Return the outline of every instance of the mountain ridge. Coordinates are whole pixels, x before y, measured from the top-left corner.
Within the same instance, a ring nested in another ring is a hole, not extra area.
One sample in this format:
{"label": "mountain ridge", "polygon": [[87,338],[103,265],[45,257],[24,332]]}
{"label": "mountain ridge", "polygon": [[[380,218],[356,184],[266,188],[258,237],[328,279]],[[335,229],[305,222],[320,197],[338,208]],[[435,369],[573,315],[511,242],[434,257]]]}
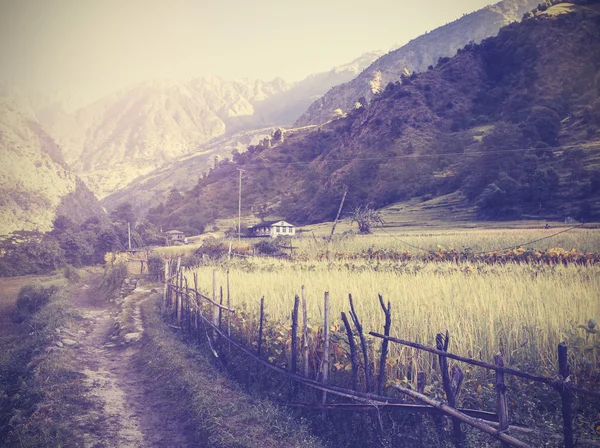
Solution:
{"label": "mountain ridge", "polygon": [[225,80],[215,76],[196,77],[186,81],[154,80],[141,83],[103,98],[71,114],[63,113],[57,105],[41,109],[44,126],[62,147],[66,159],[94,192],[101,198],[123,187],[136,178],[162,166],[166,162],[194,151],[197,147],[225,134],[231,135],[243,131],[291,124],[317,96],[321,95],[332,86],[352,78],[381,53],[371,52],[363,55],[349,63],[326,72],[312,75],[300,82],[289,83],[278,77],[270,81],[246,79]]}
{"label": "mountain ridge", "polygon": [[418,37],[399,48],[388,53],[375,61],[354,79],[348,83],[334,87],[321,98],[315,101],[301,117],[295,122],[295,126],[316,125],[331,120],[336,109],[341,109],[345,112],[351,110],[355,103],[363,96],[368,102],[390,82],[398,81],[404,70],[422,72],[429,66],[435,65],[440,57],[449,57],[454,55],[456,51],[471,42],[478,43],[483,39],[496,34],[501,27],[515,21],[519,21],[524,13],[537,6],[539,0],[504,0],[496,4],[485,7]]}
{"label": "mountain ridge", "polygon": [[148,217],[157,224],[170,217],[230,217],[236,215],[238,203],[237,179],[240,169],[244,170],[243,214],[267,205],[272,214],[299,224],[333,219],[344,189],[348,189],[347,207],[369,204],[376,208],[417,197],[430,198],[458,192],[477,210],[479,219],[514,219],[525,216],[552,217],[576,216],[585,219],[600,215],[600,171],[599,166],[600,80],[600,14],[596,10],[564,2],[538,12],[528,19],[504,27],[496,37],[486,39],[479,45],[469,44],[452,58],[440,61],[432,70],[402,78],[402,82],[391,83],[370,103],[356,107],[347,116],[320,126],[284,132],[284,139],[273,138],[271,144],[252,146],[200,179],[192,190],[172,197],[161,207],[152,210]]}

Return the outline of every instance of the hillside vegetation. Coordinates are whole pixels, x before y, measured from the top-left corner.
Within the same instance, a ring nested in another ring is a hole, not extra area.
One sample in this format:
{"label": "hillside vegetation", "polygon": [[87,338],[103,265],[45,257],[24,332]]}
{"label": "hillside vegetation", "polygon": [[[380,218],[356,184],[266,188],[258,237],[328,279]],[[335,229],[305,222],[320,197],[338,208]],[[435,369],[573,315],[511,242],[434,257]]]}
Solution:
{"label": "hillside vegetation", "polygon": [[347,205],[352,206],[368,204],[379,207],[416,197],[425,199],[456,192],[463,201],[474,206],[479,219],[500,219],[534,217],[546,219],[570,216],[588,220],[599,214],[600,175],[598,164],[600,109],[600,74],[597,62],[600,57],[600,16],[595,5],[585,6],[562,3],[533,13],[526,19],[503,28],[498,36],[465,47],[453,58],[440,59],[436,67],[422,74],[403,77],[402,82],[391,83],[369,103],[361,102],[345,117],[319,127],[274,134],[272,139],[220,163],[219,168],[200,178],[195,188],[184,194],[170,194],[170,201],[150,211],[155,224],[177,216],[210,222],[216,218],[236,215],[238,203],[238,168],[245,169],[243,213],[267,204],[271,212],[298,223],[315,222],[334,219],[344,188],[348,188]]}

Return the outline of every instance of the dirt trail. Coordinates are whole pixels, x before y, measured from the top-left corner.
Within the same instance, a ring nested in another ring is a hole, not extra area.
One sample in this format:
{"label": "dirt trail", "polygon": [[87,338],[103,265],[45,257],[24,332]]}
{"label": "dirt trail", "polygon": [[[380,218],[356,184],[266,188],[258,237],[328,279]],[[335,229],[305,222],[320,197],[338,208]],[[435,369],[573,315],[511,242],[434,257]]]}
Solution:
{"label": "dirt trail", "polygon": [[[86,447],[182,447],[190,445],[184,428],[170,417],[168,403],[161,401],[157,394],[153,393],[151,381],[136,368],[134,358],[140,349],[140,342],[136,341],[123,345],[120,340],[114,337],[118,306],[113,302],[109,302],[98,292],[99,276],[94,276],[73,295],[73,304],[84,316],[89,323],[88,332],[70,336],[77,336],[77,346],[73,347],[79,351],[78,358],[88,391],[87,395],[96,405],[78,418],[78,426],[86,427],[85,422],[99,419],[103,423],[85,431],[84,438]],[[143,335],[143,328],[139,305],[150,296],[150,291],[140,286],[125,299],[133,306],[133,320],[136,331]]]}

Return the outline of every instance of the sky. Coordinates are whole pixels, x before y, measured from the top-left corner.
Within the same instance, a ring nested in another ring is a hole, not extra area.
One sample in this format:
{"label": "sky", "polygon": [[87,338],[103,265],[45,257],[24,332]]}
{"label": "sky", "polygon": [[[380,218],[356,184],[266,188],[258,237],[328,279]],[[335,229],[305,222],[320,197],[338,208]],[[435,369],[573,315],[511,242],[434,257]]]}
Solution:
{"label": "sky", "polygon": [[394,45],[404,43],[424,33],[496,1],[478,0],[380,0],[376,2],[362,0],[19,0],[0,0],[0,82],[41,91],[73,88],[86,92],[92,96],[103,94],[149,79],[182,79],[212,75],[228,79],[243,78],[272,79],[279,76],[288,81],[294,81],[348,62],[373,49],[387,51]]}

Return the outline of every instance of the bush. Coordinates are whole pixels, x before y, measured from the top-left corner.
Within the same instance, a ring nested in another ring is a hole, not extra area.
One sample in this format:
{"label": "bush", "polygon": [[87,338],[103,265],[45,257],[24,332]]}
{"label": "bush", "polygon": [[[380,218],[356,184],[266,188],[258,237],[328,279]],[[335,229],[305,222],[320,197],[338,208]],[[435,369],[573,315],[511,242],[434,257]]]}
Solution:
{"label": "bush", "polygon": [[268,240],[262,240],[259,242],[254,244],[253,246],[258,253],[268,255],[273,255],[279,252],[279,249],[275,241],[270,239]]}
{"label": "bush", "polygon": [[28,284],[22,288],[19,292],[15,310],[13,314],[13,320],[18,323],[22,323],[30,318],[45,305],[49,301],[50,297],[58,291],[58,287],[54,285],[47,287],[37,284]]}
{"label": "bush", "polygon": [[63,274],[65,278],[71,282],[75,283],[79,281],[80,277],[79,273],[77,269],[71,265],[66,265],[63,271]]}

